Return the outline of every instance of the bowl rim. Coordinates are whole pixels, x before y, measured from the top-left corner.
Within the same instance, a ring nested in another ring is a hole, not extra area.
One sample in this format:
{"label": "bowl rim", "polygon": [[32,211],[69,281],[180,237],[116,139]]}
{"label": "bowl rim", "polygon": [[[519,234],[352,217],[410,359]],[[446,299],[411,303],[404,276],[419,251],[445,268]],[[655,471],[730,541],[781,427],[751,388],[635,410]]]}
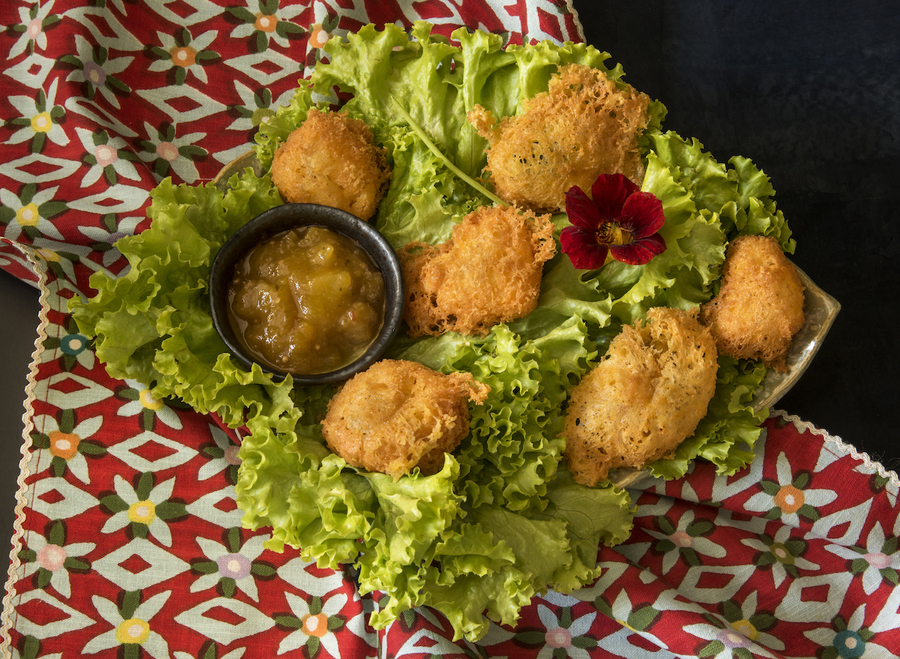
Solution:
{"label": "bowl rim", "polygon": [[[209,307],[214,327],[229,352],[241,365],[250,370],[255,365],[278,382],[290,377],[294,384],[304,385],[327,384],[341,382],[364,370],[380,359],[400,329],[406,296],[404,280],[398,255],[386,238],[372,225],[344,210],[319,204],[285,203],[269,209],[252,218],[229,236],[212,259],[208,281]],[[316,374],[297,374],[278,369],[255,358],[244,349],[228,321],[227,314],[227,291],[233,271],[233,265],[254,245],[293,227],[320,226],[351,239],[368,254],[384,279],[385,287],[384,318],[378,334],[360,357],[339,369]]]}

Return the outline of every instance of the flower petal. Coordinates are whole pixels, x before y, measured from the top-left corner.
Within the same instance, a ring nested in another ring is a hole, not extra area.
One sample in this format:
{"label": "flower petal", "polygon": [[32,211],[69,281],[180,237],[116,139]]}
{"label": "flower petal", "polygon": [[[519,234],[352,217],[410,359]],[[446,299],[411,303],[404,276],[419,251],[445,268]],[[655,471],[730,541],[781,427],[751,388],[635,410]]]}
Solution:
{"label": "flower petal", "polygon": [[607,245],[598,243],[596,239],[596,232],[584,230],[574,226],[570,226],[562,230],[560,237],[562,251],[568,255],[574,267],[580,269],[595,269],[600,267],[605,263],[608,252]]}
{"label": "flower petal", "polygon": [[622,174],[616,174],[608,175],[604,174],[599,176],[591,187],[591,196],[596,207],[601,222],[618,221],[627,199],[632,195],[640,191],[638,187]]}
{"label": "flower petal", "polygon": [[648,263],[652,258],[666,250],[665,240],[657,233],[652,235],[624,245],[611,245],[609,249],[613,257],[620,262],[632,265],[642,265]]}
{"label": "flower petal", "polygon": [[659,231],[665,222],[665,218],[661,201],[651,193],[638,191],[627,198],[621,211],[619,222],[621,226],[631,232],[634,237],[638,239],[645,238]]}
{"label": "flower petal", "polygon": [[594,202],[578,186],[574,186],[565,193],[566,201],[566,212],[571,223],[576,227],[587,230],[596,230],[602,221]]}

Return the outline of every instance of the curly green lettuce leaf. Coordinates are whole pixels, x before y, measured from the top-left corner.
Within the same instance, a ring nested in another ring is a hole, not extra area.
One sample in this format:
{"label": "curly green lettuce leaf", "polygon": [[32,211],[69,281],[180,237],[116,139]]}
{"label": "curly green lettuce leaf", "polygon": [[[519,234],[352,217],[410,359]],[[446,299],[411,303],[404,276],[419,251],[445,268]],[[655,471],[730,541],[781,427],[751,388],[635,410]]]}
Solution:
{"label": "curly green lettuce leaf", "polygon": [[257,367],[249,371],[234,364],[213,326],[207,296],[210,262],[228,237],[252,217],[283,202],[268,177],[257,178],[249,170],[232,178],[230,189],[224,193],[213,185],[176,186],[167,178],[151,192],[150,229],[117,242],[117,246],[129,262],[129,271],[115,279],[96,272],[89,283],[98,293],[88,301],[73,298],[70,307],[82,333],[95,338],[96,353],[113,377],[136,379],[150,386],[153,394],[160,398],[177,396],[200,412],[217,412],[228,425],[240,426],[246,418],[260,415],[275,419],[285,414],[298,418],[289,381],[277,383]]}

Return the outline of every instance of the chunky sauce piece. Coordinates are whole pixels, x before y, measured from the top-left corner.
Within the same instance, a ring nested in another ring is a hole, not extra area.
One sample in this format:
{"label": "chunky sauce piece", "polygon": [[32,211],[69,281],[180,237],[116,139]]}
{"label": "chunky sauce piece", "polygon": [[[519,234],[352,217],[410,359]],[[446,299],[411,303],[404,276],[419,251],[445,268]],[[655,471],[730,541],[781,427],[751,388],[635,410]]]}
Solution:
{"label": "chunky sauce piece", "polygon": [[383,277],[365,252],[350,239],[322,227],[313,226],[285,231],[257,245],[238,263],[229,293],[229,320],[247,349],[259,360],[279,370],[303,375],[329,372],[345,366],[360,356],[377,336],[383,322],[385,293]]}

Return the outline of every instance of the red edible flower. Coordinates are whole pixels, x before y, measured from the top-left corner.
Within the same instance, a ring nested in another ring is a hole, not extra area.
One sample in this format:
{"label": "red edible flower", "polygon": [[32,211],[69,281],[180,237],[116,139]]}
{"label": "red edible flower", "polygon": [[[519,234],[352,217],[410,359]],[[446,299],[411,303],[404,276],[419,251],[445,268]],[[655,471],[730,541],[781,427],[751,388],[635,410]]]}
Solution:
{"label": "red edible flower", "polygon": [[581,269],[593,269],[601,267],[606,261],[608,255],[621,262],[632,265],[644,265],[667,248],[659,231],[665,221],[662,204],[654,194],[642,191],[622,174],[603,175],[598,176],[591,189],[591,199],[576,185],[566,193],[566,211],[572,225],[562,230],[560,237],[563,252],[567,254],[575,267]]}

